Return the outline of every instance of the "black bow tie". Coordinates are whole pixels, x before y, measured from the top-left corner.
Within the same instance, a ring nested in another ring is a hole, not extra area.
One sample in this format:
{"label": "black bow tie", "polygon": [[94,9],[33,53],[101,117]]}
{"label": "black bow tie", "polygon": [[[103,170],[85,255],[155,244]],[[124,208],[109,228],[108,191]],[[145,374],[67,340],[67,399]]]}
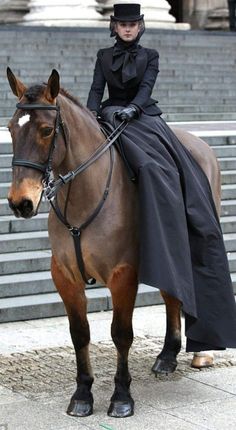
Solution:
{"label": "black bow tie", "polygon": [[137,72],[136,63],[135,59],[137,55],[138,48],[137,44],[131,46],[127,48],[125,48],[117,44],[114,46],[113,55],[113,63],[111,69],[114,72],[118,70],[122,67],[122,82],[125,83],[134,78],[137,76]]}

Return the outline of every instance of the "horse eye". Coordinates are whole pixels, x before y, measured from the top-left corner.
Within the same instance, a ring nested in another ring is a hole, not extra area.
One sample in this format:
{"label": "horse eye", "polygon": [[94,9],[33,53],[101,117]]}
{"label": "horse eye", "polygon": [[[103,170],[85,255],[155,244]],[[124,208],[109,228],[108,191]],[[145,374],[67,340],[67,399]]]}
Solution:
{"label": "horse eye", "polygon": [[40,130],[41,132],[42,137],[46,137],[45,138],[50,136],[53,130],[53,128],[51,127],[45,127]]}

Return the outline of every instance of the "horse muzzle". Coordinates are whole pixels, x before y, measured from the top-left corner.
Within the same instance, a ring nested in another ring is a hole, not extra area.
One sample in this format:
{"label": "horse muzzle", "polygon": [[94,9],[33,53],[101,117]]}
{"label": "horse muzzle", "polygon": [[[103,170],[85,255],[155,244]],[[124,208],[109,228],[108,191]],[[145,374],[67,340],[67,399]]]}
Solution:
{"label": "horse muzzle", "polygon": [[14,214],[17,218],[21,217],[26,218],[30,218],[36,215],[37,211],[34,210],[34,206],[32,200],[28,199],[23,199],[18,203],[12,202],[14,201],[10,198],[8,198],[8,201],[10,209],[14,212]]}

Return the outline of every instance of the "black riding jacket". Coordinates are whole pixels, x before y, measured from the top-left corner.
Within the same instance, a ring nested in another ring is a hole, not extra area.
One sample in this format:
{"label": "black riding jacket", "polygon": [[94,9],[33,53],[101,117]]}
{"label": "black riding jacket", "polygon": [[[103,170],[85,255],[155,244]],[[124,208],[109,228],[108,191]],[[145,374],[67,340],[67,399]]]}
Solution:
{"label": "black riding jacket", "polygon": [[[146,114],[152,116],[159,115],[163,112],[156,106],[157,101],[150,97],[159,71],[159,55],[157,51],[153,49],[144,48],[139,45],[137,47],[137,53],[134,59],[137,73],[135,77],[127,82],[122,82],[122,73],[121,68],[112,72],[113,56],[113,47],[98,50],[92,85],[88,96],[87,107],[93,111],[101,112],[101,109],[107,106],[126,106],[131,103],[135,105]],[[107,83],[109,98],[101,104],[103,96],[106,83]]]}

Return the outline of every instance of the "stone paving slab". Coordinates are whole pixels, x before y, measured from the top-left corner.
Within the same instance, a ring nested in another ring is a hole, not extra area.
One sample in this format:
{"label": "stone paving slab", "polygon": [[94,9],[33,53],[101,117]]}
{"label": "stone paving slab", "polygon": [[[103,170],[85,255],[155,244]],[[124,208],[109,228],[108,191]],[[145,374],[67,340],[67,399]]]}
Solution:
{"label": "stone paving slab", "polygon": [[203,427],[209,430],[232,430],[236,428],[236,400],[235,395],[234,397],[223,400],[222,399],[214,402],[205,401],[205,402],[174,410],[172,414],[176,417],[180,418],[196,423],[199,428]]}
{"label": "stone paving slab", "polygon": [[1,424],[5,424],[7,430],[70,430],[74,429],[81,430],[85,427],[74,420],[70,420],[66,415],[61,412],[55,411],[53,406],[50,406],[36,402],[27,400],[20,403],[10,403],[0,406],[0,430],[1,430]]}

